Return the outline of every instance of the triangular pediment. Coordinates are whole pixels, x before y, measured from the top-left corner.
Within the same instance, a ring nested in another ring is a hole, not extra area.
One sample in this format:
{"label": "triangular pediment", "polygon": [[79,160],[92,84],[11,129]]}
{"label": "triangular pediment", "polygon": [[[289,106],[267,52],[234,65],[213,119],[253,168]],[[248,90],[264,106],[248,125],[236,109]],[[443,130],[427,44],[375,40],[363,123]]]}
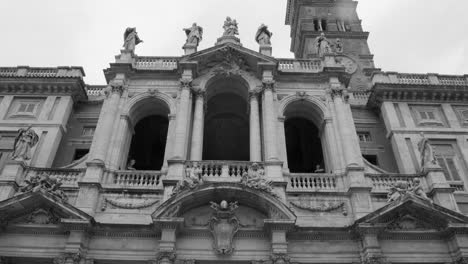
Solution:
{"label": "triangular pediment", "polygon": [[277,60],[271,57],[235,44],[229,43],[225,43],[182,57],[179,63],[182,65],[185,63],[189,64],[192,63],[197,63],[196,71],[199,76],[205,74],[214,68],[227,68],[231,70],[241,70],[247,72],[258,72],[260,68],[266,66],[275,67],[277,64]]}
{"label": "triangular pediment", "polygon": [[431,230],[443,230],[451,225],[468,224],[468,217],[464,215],[433,203],[428,200],[422,199],[416,196],[408,194],[400,200],[393,202],[358,220],[356,223],[361,226],[379,226],[388,231],[408,231]]}
{"label": "triangular pediment", "polygon": [[2,225],[19,224],[72,224],[89,225],[94,223],[94,219],[92,217],[71,205],[65,202],[53,195],[42,190],[37,190],[39,191],[24,193],[13,197],[4,201],[0,202],[0,213]]}

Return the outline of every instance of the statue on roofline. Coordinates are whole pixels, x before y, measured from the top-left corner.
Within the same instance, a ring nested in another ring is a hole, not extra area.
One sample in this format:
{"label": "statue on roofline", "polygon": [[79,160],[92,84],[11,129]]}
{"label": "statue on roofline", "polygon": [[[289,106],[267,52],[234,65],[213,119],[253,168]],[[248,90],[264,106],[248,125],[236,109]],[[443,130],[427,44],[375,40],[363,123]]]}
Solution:
{"label": "statue on roofline", "polygon": [[268,30],[268,26],[264,25],[266,24],[261,24],[261,25],[258,29],[256,34],[255,37],[256,42],[260,45],[271,45],[271,38],[273,34],[272,32]]}
{"label": "statue on roofline", "polygon": [[183,29],[187,36],[186,45],[190,44],[193,45],[198,46],[201,41],[202,41],[203,33],[203,28],[199,26],[195,23],[193,23],[193,25],[189,28],[185,28]]}
{"label": "statue on roofline", "polygon": [[131,28],[132,27],[129,27],[125,30],[124,35],[124,45],[123,43],[124,50],[134,52],[135,50],[136,45],[143,42],[139,37],[135,27]]}
{"label": "statue on roofline", "polygon": [[228,16],[225,21],[223,27],[224,31],[223,36],[234,36],[239,34],[238,29],[238,24],[236,20],[235,19],[233,20]]}

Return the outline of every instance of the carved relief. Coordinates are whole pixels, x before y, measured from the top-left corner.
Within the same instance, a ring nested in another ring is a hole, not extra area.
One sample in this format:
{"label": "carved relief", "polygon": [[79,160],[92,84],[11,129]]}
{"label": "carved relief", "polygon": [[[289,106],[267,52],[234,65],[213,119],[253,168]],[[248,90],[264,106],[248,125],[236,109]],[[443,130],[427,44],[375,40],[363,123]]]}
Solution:
{"label": "carved relief", "polygon": [[53,260],[53,264],[79,264],[82,258],[82,254],[79,252],[77,253],[64,253],[57,257]]}
{"label": "carved relief", "polygon": [[176,258],[176,253],[173,251],[161,251],[157,253],[156,259],[158,264],[161,263],[173,263]]}
{"label": "carved relief", "polygon": [[178,195],[180,193],[184,191],[191,190],[193,190],[202,185],[203,183],[202,176],[201,178],[202,170],[201,168],[196,161],[191,164],[187,165],[185,172],[185,176],[183,180],[179,181],[174,189],[173,188],[172,196]]}
{"label": "carved relief", "polygon": [[386,259],[385,257],[381,256],[371,256],[369,257],[368,257],[363,260],[363,264],[385,264],[389,263]]}
{"label": "carved relief", "polygon": [[283,253],[274,253],[270,255],[270,260],[259,260],[251,261],[251,264],[292,264],[294,263],[290,261],[290,257],[287,254]]}
{"label": "carved relief", "polygon": [[302,200],[298,201],[290,201],[290,205],[291,204],[295,207],[312,212],[330,212],[341,211],[342,214],[346,216],[348,213],[346,206],[346,203],[343,201],[325,201],[321,202],[317,201],[307,201]]}
{"label": "carved relief", "polygon": [[209,223],[209,230],[211,231],[213,238],[213,247],[216,252],[221,255],[231,255],[234,249],[233,244],[233,239],[239,228],[240,223],[234,212],[238,207],[237,202],[233,202],[229,203],[223,199],[219,205],[215,202],[211,202],[211,208],[215,211]]}
{"label": "carved relief", "polygon": [[20,188],[16,195],[19,195],[25,193],[32,192],[36,192],[42,190],[58,198],[64,202],[68,199],[66,195],[60,188],[62,184],[61,179],[57,178],[58,177],[52,176],[52,177],[47,174],[42,174],[40,175],[33,176],[24,181],[24,185]]}
{"label": "carved relief", "polygon": [[387,225],[387,230],[396,231],[418,230],[424,230],[433,229],[435,228],[431,225],[415,218],[409,215],[403,215],[398,218],[394,221]]}
{"label": "carved relief", "polygon": [[244,72],[249,72],[250,68],[245,60],[242,55],[233,49],[227,47],[217,51],[215,56],[209,60],[203,63],[202,70],[203,68],[202,75],[211,72],[215,75],[220,75],[228,77],[235,75],[240,75]]}
{"label": "carved relief", "polygon": [[241,179],[240,184],[241,184],[247,187],[269,193],[270,194],[276,197],[277,197],[277,194],[273,192],[273,190],[272,183],[264,178],[265,174],[264,169],[260,167],[258,163],[253,163],[247,172],[244,172]]}
{"label": "carved relief", "polygon": [[413,195],[428,201],[432,202],[433,201],[429,198],[428,198],[422,187],[421,182],[419,178],[415,178],[412,183],[405,181],[400,180],[390,185],[389,191],[387,195],[389,204],[391,202],[402,200],[401,199],[407,195]]}
{"label": "carved relief", "polygon": [[123,195],[119,195],[118,197],[114,198],[106,197],[103,199],[103,203],[101,209],[103,211],[107,210],[109,205],[113,208],[128,209],[143,209],[148,208],[160,202],[160,200],[158,199],[150,199],[149,197],[143,198],[144,197],[139,197],[135,198],[124,193]]}
{"label": "carved relief", "polygon": [[60,217],[54,213],[52,208],[51,208],[47,210],[40,208],[30,214],[26,219],[27,223],[38,224],[58,224],[60,221]]}

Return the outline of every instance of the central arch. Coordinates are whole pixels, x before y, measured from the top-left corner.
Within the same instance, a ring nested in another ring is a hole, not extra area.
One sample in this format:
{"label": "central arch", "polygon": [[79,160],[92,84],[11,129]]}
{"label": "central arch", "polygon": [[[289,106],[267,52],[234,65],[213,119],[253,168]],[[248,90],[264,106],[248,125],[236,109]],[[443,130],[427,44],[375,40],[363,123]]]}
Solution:
{"label": "central arch", "polygon": [[204,136],[203,149],[203,160],[229,160],[248,161],[250,157],[249,146],[249,126],[248,103],[248,86],[242,79],[234,77],[225,77],[214,80],[207,84],[206,94],[207,98],[204,131]]}

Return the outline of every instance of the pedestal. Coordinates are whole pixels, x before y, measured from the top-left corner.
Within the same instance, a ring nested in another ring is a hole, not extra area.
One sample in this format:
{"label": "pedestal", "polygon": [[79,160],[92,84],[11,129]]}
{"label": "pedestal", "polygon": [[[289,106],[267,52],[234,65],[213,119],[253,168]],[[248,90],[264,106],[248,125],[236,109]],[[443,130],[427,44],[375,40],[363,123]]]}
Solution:
{"label": "pedestal", "polygon": [[189,55],[197,52],[197,45],[195,44],[185,44],[182,48],[184,49],[185,53],[185,55]]}
{"label": "pedestal", "polygon": [[5,166],[0,176],[0,201],[6,200],[14,195],[19,185],[23,182],[24,178],[24,171],[26,164],[22,161],[9,161]]}
{"label": "pedestal", "polygon": [[272,49],[271,45],[260,45],[259,52],[264,55],[268,56],[272,56]]}
{"label": "pedestal", "polygon": [[217,39],[217,43],[216,41],[215,45],[220,45],[226,43],[230,43],[242,46],[240,39],[234,36],[224,36],[222,37]]}
{"label": "pedestal", "polygon": [[116,63],[134,63],[135,59],[135,55],[133,51],[123,50],[121,50],[121,54],[116,56],[115,55]]}
{"label": "pedestal", "polygon": [[439,205],[447,208],[454,211],[459,211],[456,201],[453,194],[455,188],[451,188],[445,178],[444,172],[440,166],[436,165],[431,165],[433,166],[428,166],[423,169],[423,173],[426,174],[426,180],[428,187],[429,191],[429,195],[435,203]]}

